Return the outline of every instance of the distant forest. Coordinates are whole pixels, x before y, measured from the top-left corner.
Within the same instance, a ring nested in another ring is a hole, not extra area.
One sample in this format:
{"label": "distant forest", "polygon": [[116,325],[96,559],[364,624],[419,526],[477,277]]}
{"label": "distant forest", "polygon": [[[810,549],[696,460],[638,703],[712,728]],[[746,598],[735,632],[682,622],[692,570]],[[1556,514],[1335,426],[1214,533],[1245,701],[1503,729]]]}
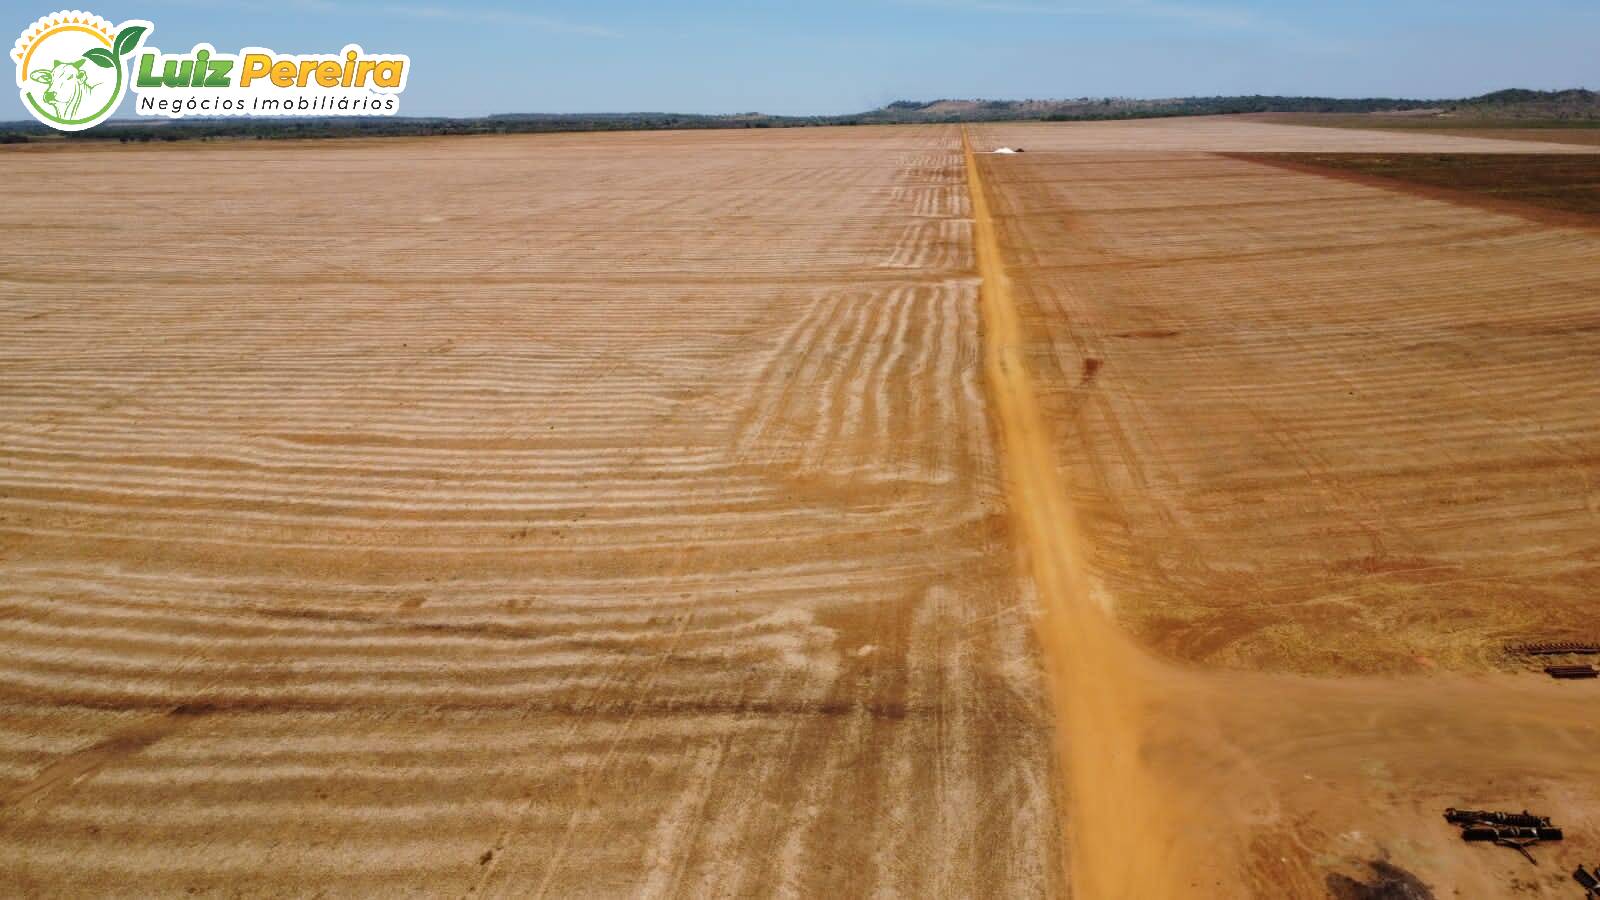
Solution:
{"label": "distant forest", "polygon": [[762,114],[708,115],[661,113],[567,114],[510,114],[473,118],[415,117],[311,118],[116,119],[86,131],[65,135],[33,122],[0,123],[0,144],[45,141],[100,141],[139,142],[222,139],[273,139],[685,129],[719,129],[1013,121],[1078,121],[1275,112],[1352,113],[1389,113],[1473,119],[1519,120],[1549,124],[1600,125],[1600,93],[1582,89],[1549,92],[1513,89],[1462,100],[1419,100],[1388,98],[1349,99],[1269,96],[1198,97],[1167,99],[1086,98],[1070,100],[968,100],[898,101],[868,112],[833,116],[779,116]]}

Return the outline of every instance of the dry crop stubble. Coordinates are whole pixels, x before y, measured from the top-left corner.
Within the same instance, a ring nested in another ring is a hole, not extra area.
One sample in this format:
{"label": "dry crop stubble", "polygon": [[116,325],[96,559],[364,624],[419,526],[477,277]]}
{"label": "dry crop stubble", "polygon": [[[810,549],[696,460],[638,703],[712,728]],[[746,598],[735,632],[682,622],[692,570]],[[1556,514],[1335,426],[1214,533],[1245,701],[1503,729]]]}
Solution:
{"label": "dry crop stubble", "polygon": [[[1063,891],[1050,734],[1028,613],[1014,575],[983,395],[959,132],[935,128],[88,148],[0,157],[13,185],[0,369],[0,678],[4,880],[40,895],[134,892],[735,895],[752,892],[1046,895]],[[62,161],[114,191],[63,196],[47,177]]]}
{"label": "dry crop stubble", "polygon": [[[1025,146],[1025,155],[978,157],[1024,343],[1012,355],[1029,369],[1079,535],[1082,593],[1109,609],[1145,648],[1117,657],[1079,650],[1091,628],[1067,622],[1061,671],[1102,659],[1062,688],[1070,834],[1076,844],[1094,827],[1075,767],[1117,745],[1138,761],[1100,766],[1149,826],[1128,839],[1151,866],[1111,895],[1161,890],[1175,874],[1197,895],[1318,896],[1346,877],[1365,883],[1393,866],[1443,895],[1493,896],[1515,884],[1532,896],[1564,896],[1571,864],[1597,847],[1590,699],[1540,676],[1502,673],[1506,638],[1586,629],[1585,599],[1596,588],[1595,467],[1600,430],[1592,378],[1596,233],[1213,154],[1247,140],[1332,153],[1351,145],[1397,153],[1454,139],[1386,133],[1345,137],[1177,122],[1087,129],[1011,126],[973,128],[976,147]],[[1539,808],[1567,826],[1567,841],[1534,852],[1555,863],[1534,871],[1518,856],[1463,844],[1438,813],[1450,805]],[[1092,707],[1110,690],[1124,697],[1122,727],[1085,738],[1073,702]],[[1072,855],[1072,876],[1084,875],[1086,843]]]}
{"label": "dry crop stubble", "polygon": [[[1561,873],[1463,845],[1436,820],[1442,805],[1535,804],[1569,828],[1563,855],[1597,848],[1587,695],[1496,669],[1501,637],[1578,624],[1594,582],[1592,358],[1593,234],[1214,155],[1223,151],[1581,152],[1581,148],[1211,120],[973,128],[977,146],[1023,145],[1029,153],[977,161],[1016,315],[1012,350],[1036,404],[1011,457],[980,294],[960,130],[925,127],[6,150],[0,162],[20,193],[1,221],[13,247],[0,314],[0,868],[36,895],[179,892],[692,895],[762,892],[1059,895],[1069,889],[1312,896],[1384,857],[1444,894],[1493,895],[1516,877],[1555,897]],[[1078,605],[1036,622],[1016,552],[1028,565],[1058,566]],[[115,191],[64,198],[48,180],[62,160]],[[1051,706],[1038,648],[1069,638],[1085,652],[1057,656]],[[1062,826],[1092,863],[1067,871]],[[1073,770],[1057,774],[1056,725]]]}

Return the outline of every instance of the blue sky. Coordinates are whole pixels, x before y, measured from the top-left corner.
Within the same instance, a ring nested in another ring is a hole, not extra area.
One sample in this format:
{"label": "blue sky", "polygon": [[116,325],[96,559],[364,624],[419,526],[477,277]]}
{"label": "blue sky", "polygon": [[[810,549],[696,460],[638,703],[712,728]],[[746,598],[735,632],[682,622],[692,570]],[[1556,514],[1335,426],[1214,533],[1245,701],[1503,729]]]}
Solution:
{"label": "blue sky", "polygon": [[[111,20],[150,18],[156,27],[150,43],[171,53],[205,40],[226,51],[254,44],[285,52],[333,52],[352,40],[372,51],[409,53],[414,64],[400,112],[417,115],[475,115],[499,112],[629,111],[839,113],[868,109],[894,99],[1115,96],[1148,97],[1247,93],[1358,96],[1458,97],[1509,87],[1600,87],[1600,4],[1593,0],[1346,0],[1342,2],[1185,2],[1181,0],[742,0],[607,0],[452,4],[427,0],[393,3],[338,3],[325,0],[139,0],[135,2],[76,2]],[[35,18],[61,7],[0,0],[8,41]],[[25,118],[16,92],[7,92],[0,119]]]}

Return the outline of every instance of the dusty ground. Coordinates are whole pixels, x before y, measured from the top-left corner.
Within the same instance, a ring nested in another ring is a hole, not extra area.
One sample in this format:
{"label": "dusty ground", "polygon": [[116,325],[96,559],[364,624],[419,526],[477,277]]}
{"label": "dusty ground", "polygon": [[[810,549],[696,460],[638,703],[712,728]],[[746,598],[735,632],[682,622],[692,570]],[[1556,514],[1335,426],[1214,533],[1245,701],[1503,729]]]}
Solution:
{"label": "dusty ground", "polygon": [[[1240,122],[1238,134],[1172,122],[1125,127],[1127,150],[1109,149],[1112,128],[1076,133],[1031,126],[973,128],[977,146],[1025,145],[1026,155],[979,157],[1031,371],[1082,542],[1081,604],[1109,611],[1137,640],[1076,620],[1056,642],[1068,772],[1096,758],[1121,784],[1071,777],[1068,808],[1074,843],[1098,848],[1072,857],[1075,880],[1093,867],[1106,895],[1312,896],[1382,880],[1376,861],[1424,882],[1438,896],[1571,896],[1570,868],[1600,855],[1594,691],[1516,670],[1501,649],[1505,640],[1592,633],[1592,599],[1600,585],[1600,387],[1595,384],[1600,235],[1190,149],[1226,147],[1267,126]],[[1541,848],[1538,868],[1505,849],[1464,845],[1439,817],[1445,805],[1543,809],[1568,829],[1564,845]],[[1392,153],[1432,149],[1441,137],[1358,133],[1352,142]],[[1265,134],[1263,144],[1313,143],[1313,135]],[[1122,835],[1080,833],[1122,821]]]}
{"label": "dusty ground", "polygon": [[[1504,641],[1597,633],[1589,603],[1599,580],[1600,386],[1591,375],[1600,349],[1600,235],[1327,177],[1182,150],[1121,153],[1048,149],[1030,127],[975,131],[990,142],[1032,144],[1035,151],[1010,158],[996,185],[1022,301],[1050,342],[1048,397],[1064,462],[1079,474],[1075,504],[1101,551],[1108,603],[1148,641],[1176,657],[1239,667],[1354,672],[1476,667],[1496,662]],[[1399,152],[1411,134],[1378,134]],[[1165,139],[1180,145],[1185,130],[1174,126]]]}
{"label": "dusty ground", "polygon": [[[1061,881],[1047,710],[1012,560],[980,382],[977,316],[958,131],[858,130],[173,147],[6,154],[0,402],[0,881],[36,894],[155,893],[534,895],[1059,894]],[[93,190],[62,191],[62,168]]]}
{"label": "dusty ground", "polygon": [[1573,144],[1591,146],[1600,145],[1600,123],[1592,120],[1540,121],[1530,124],[1527,120],[1507,119],[1474,119],[1453,117],[1365,114],[1269,113],[1245,115],[1242,119],[1281,124],[1335,127],[1365,130],[1390,130],[1491,139]]}
{"label": "dusty ground", "polygon": [[[1572,864],[1600,861],[1594,684],[1558,684],[1515,669],[1503,640],[1585,633],[1600,560],[1595,234],[1218,155],[1219,151],[1581,153],[1582,147],[1219,120],[974,127],[976,148],[1022,144],[1026,155],[963,158],[960,130],[931,127],[36,150],[0,153],[8,185],[0,348],[0,874],[23,894],[902,895],[1307,896],[1413,876],[1438,896],[1570,896]],[[1555,815],[1571,838],[1532,866],[1509,850],[1462,844],[1437,814],[1449,805],[1530,806]],[[90,191],[59,190],[67,166]]]}
{"label": "dusty ground", "polygon": [[1097,151],[1138,158],[1160,151],[1196,152],[1489,153],[1594,153],[1594,148],[1557,141],[1508,143],[1494,138],[1432,133],[1428,131],[1337,129],[1286,125],[1243,116],[1203,117],[1061,123],[1015,123],[973,127],[973,133],[992,136],[1002,144],[1033,151],[1050,150],[1079,153]]}

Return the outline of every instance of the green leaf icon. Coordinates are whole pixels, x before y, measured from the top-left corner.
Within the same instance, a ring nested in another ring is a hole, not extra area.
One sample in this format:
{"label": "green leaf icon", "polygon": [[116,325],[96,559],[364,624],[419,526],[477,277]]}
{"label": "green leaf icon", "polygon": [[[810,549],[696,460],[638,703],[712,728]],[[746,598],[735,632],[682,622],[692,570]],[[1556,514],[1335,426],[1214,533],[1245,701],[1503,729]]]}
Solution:
{"label": "green leaf icon", "polygon": [[137,46],[141,38],[148,28],[144,26],[131,26],[118,32],[114,41],[114,55],[119,58],[127,55]]}
{"label": "green leaf icon", "polygon": [[96,47],[86,51],[82,57],[96,63],[99,67],[110,68],[115,67],[115,59],[107,49],[100,47]]}

